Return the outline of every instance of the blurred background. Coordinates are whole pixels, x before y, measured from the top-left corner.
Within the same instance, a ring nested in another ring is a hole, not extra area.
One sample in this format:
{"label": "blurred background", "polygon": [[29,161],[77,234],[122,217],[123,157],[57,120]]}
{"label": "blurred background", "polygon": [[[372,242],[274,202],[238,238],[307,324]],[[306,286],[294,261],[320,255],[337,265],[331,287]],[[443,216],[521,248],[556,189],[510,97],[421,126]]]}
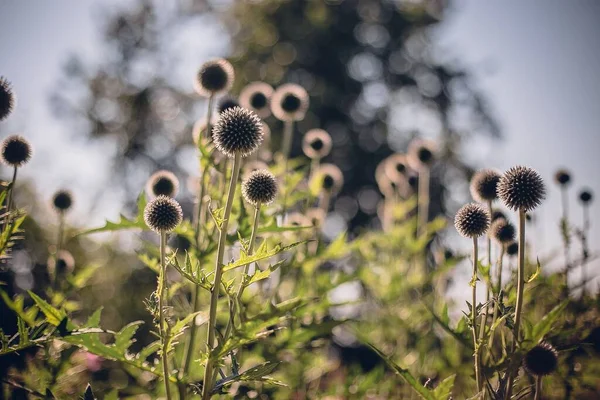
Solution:
{"label": "blurred background", "polygon": [[[572,173],[573,184],[569,191],[572,223],[581,224],[577,195],[584,186],[599,194],[600,105],[600,23],[600,3],[593,1],[425,1],[411,0],[233,1],[183,0],[172,2],[137,0],[3,1],[0,7],[0,74],[10,80],[18,97],[16,112],[0,126],[1,136],[22,132],[32,141],[35,151],[32,162],[23,168],[19,204],[28,209],[40,224],[54,224],[47,202],[58,187],[73,190],[77,204],[68,222],[76,229],[100,225],[105,220],[132,213],[135,200],[148,176],[159,168],[173,169],[183,182],[197,174],[191,126],[205,114],[205,102],[193,92],[192,81],[197,68],[210,57],[225,56],[235,65],[237,77],[233,95],[250,81],[263,80],[275,86],[288,81],[301,83],[311,95],[311,112],[298,128],[299,133],[321,126],[332,134],[335,148],[328,160],[344,170],[346,184],[326,224],[325,233],[332,238],[345,229],[355,232],[379,226],[375,210],[381,196],[374,179],[375,166],[387,155],[404,149],[415,135],[442,142],[442,158],[434,173],[435,199],[431,213],[452,215],[469,198],[467,180],[479,167],[507,168],[518,163],[536,168],[548,182],[548,199],[536,214],[534,251],[547,257],[545,268],[560,268],[559,189],[553,182],[554,171],[564,167]],[[20,286],[25,289],[34,285],[29,270],[47,256],[41,252],[22,261]],[[140,245],[133,234],[94,238],[116,240],[119,251],[128,252]],[[593,224],[589,243],[596,250],[600,232],[599,224]],[[185,190],[181,202],[191,213],[191,194]],[[301,135],[297,135],[293,153],[299,156]],[[281,126],[271,120],[276,143]],[[598,276],[599,263],[592,262],[592,276]],[[592,217],[599,215],[597,202],[592,204]],[[455,246],[451,232],[445,240]],[[7,180],[9,172],[3,168],[1,174]],[[570,278],[579,283],[578,271]],[[468,265],[458,272],[467,275]],[[598,288],[597,280],[588,287]]]}

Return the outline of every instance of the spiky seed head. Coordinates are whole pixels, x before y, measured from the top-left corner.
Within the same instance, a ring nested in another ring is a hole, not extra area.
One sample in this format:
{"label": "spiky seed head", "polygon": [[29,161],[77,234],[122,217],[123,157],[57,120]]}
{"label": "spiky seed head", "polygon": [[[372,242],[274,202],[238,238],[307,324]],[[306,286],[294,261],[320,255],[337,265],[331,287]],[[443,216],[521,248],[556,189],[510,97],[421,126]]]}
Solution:
{"label": "spiky seed head", "polygon": [[579,197],[580,201],[584,204],[588,204],[589,203],[593,200],[593,196],[591,190],[582,190],[579,195]]}
{"label": "spiky seed head", "polygon": [[545,197],[546,191],[544,183],[538,172],[531,168],[523,166],[515,166],[506,171],[499,181],[497,192],[500,199],[508,208],[516,211],[521,209],[525,211],[530,211],[539,206]]}
{"label": "spiky seed head", "polygon": [[512,242],[515,240],[516,230],[514,226],[504,218],[494,220],[491,225],[488,233],[490,237],[496,241],[501,244],[507,244]]}
{"label": "spiky seed head", "polygon": [[565,186],[569,184],[571,181],[571,177],[570,173],[566,170],[565,169],[561,169],[556,172],[554,177],[557,184],[561,186]]}
{"label": "spiky seed head", "polygon": [[218,59],[210,60],[202,65],[197,74],[194,84],[197,93],[206,97],[229,91],[234,82],[234,70],[232,65],[225,59],[220,58]]}
{"label": "spiky seed head", "polygon": [[60,213],[65,212],[72,208],[73,202],[73,196],[71,192],[67,190],[59,190],[54,194],[52,202],[54,208]]}
{"label": "spiky seed head", "polygon": [[169,197],[176,197],[179,189],[179,181],[177,177],[171,172],[166,170],[160,170],[151,175],[147,182],[146,187],[146,193],[151,197],[155,197],[161,195],[165,195]]}
{"label": "spiky seed head", "polygon": [[434,141],[419,139],[413,139],[408,147],[407,155],[408,155],[407,159],[410,166],[417,171],[424,168],[429,168],[435,160],[435,155],[437,150]]}
{"label": "spiky seed head", "polygon": [[331,137],[325,130],[321,129],[312,129],[305,133],[303,138],[302,149],[306,156],[312,159],[320,159],[327,156],[330,152],[332,147],[332,142]]}
{"label": "spiky seed head", "polygon": [[20,167],[27,163],[30,160],[32,152],[32,148],[29,142],[24,137],[17,135],[13,135],[8,137],[3,141],[1,146],[2,152],[2,160],[6,165],[14,167]]}
{"label": "spiky seed head", "polygon": [[227,110],[237,106],[240,106],[239,101],[234,98],[230,96],[228,96],[219,100],[219,102],[217,108],[219,114]]}
{"label": "spiky seed head", "polygon": [[518,253],[518,243],[515,241],[512,242],[506,246],[506,253],[510,256],[516,256]]}
{"label": "spiky seed head", "polygon": [[14,109],[16,101],[16,97],[8,80],[0,76],[0,121],[4,120],[11,114]]}
{"label": "spiky seed head", "polygon": [[338,193],[341,189],[343,185],[344,181],[343,174],[341,170],[334,164],[322,164],[315,173],[315,179],[318,179],[320,183],[322,189],[334,195]]}
{"label": "spiky seed head", "polygon": [[492,210],[491,219],[492,223],[498,219],[507,219],[507,218],[504,212],[500,210],[496,209],[494,209]]}
{"label": "spiky seed head", "polygon": [[279,86],[274,92],[271,99],[271,111],[276,118],[282,121],[299,121],[303,119],[309,107],[309,97],[305,89],[299,85],[290,83]]}
{"label": "spiky seed head", "polygon": [[241,106],[257,113],[258,116],[264,119],[271,115],[270,102],[274,91],[271,85],[263,82],[253,82],[244,87],[240,93],[239,100]]}
{"label": "spiky seed head", "polygon": [[470,191],[473,199],[479,202],[488,202],[497,199],[497,186],[502,174],[494,169],[484,169],[475,173],[472,178],[470,184]]}
{"label": "spiky seed head", "polygon": [[213,130],[213,140],[217,149],[229,157],[234,157],[236,153],[240,153],[242,157],[246,157],[257,149],[261,143],[263,138],[263,124],[259,117],[252,111],[239,107],[235,107],[222,113]]}
{"label": "spiky seed head", "polygon": [[48,270],[51,276],[60,276],[68,274],[73,272],[75,265],[75,261],[73,255],[69,251],[65,250],[60,250],[57,254],[49,257],[47,262]]}
{"label": "spiky seed head", "polygon": [[399,184],[403,184],[406,182],[407,178],[411,171],[406,155],[397,153],[389,156],[385,165],[385,173],[394,183]]}
{"label": "spiky seed head", "polygon": [[144,211],[144,221],[149,228],[159,233],[164,232],[169,232],[175,229],[182,221],[183,215],[181,207],[177,201],[170,197],[162,195],[160,195],[147,204]]}
{"label": "spiky seed head", "polygon": [[455,227],[459,233],[464,237],[473,238],[481,236],[488,230],[490,223],[490,217],[488,211],[480,205],[475,203],[469,203],[471,204],[464,205],[457,213],[455,217]]}
{"label": "spiky seed head", "polygon": [[549,375],[557,369],[558,361],[558,354],[555,348],[551,344],[544,342],[537,345],[527,352],[523,361],[524,367],[529,374],[536,376],[542,376]]}
{"label": "spiky seed head", "polygon": [[242,184],[242,193],[245,200],[249,203],[255,206],[259,204],[269,204],[274,200],[277,193],[277,183],[273,174],[267,170],[256,170],[250,174],[246,180]]}

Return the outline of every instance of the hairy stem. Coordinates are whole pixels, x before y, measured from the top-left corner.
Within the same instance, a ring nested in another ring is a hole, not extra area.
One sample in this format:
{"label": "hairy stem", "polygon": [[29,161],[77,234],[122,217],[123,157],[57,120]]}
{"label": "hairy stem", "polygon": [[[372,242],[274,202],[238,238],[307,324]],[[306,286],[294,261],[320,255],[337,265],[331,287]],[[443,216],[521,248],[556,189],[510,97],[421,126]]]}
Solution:
{"label": "hairy stem", "polygon": [[480,374],[478,341],[477,330],[477,314],[476,291],[477,274],[478,254],[478,248],[477,239],[476,236],[473,240],[473,261],[472,290],[472,303],[471,312],[472,332],[474,344],[474,363],[475,377],[476,379],[478,392],[482,391],[481,390],[481,383]]}
{"label": "hairy stem", "polygon": [[223,259],[226,243],[228,221],[230,216],[241,164],[241,155],[237,152],[234,158],[232,175],[230,180],[223,220],[219,232],[219,238],[215,269],[215,278],[212,287],[211,294],[208,329],[208,339],[209,355],[207,360],[205,369],[202,393],[202,399],[206,400],[210,399],[213,386],[213,364],[214,362],[212,353],[215,346],[217,305],[220,286],[223,270]]}
{"label": "hairy stem", "polygon": [[169,377],[168,356],[167,351],[167,341],[165,327],[164,307],[166,307],[166,261],[166,232],[162,231],[160,234],[160,255],[161,269],[159,279],[159,291],[158,296],[159,305],[158,303],[159,313],[159,331],[161,338],[162,365],[166,396],[167,400],[171,400],[171,394],[170,390]]}

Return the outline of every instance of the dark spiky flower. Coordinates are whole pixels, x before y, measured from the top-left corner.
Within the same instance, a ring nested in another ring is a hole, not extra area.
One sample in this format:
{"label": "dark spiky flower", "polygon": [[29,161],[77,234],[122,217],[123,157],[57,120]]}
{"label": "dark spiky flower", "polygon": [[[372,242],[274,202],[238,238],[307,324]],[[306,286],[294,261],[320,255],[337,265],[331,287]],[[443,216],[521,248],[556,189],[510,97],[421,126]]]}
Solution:
{"label": "dark spiky flower", "polygon": [[169,232],[173,230],[181,223],[183,215],[181,207],[177,201],[168,196],[160,195],[147,204],[144,211],[144,221],[149,228],[159,233],[164,232]]}
{"label": "dark spiky flower", "polygon": [[500,210],[496,209],[494,209],[493,211],[492,209],[491,220],[492,222],[498,219],[506,219],[506,216],[504,212]]}
{"label": "dark spiky flower", "polygon": [[582,190],[579,195],[579,198],[581,202],[585,204],[589,203],[593,200],[593,196],[591,190]]}
{"label": "dark spiky flower", "polygon": [[0,76],[0,121],[4,120],[11,114],[14,109],[16,100],[15,101],[15,96],[10,83],[5,78]]}
{"label": "dark spiky flower", "polygon": [[498,171],[491,169],[484,169],[475,173],[471,179],[470,190],[473,199],[479,202],[488,202],[497,199],[497,187],[499,180],[500,182],[501,175]]}
{"label": "dark spiky flower", "polygon": [[146,187],[146,191],[149,196],[154,197],[161,195],[165,195],[170,197],[174,197],[177,195],[179,188],[179,181],[177,177],[171,172],[166,170],[160,170],[151,175],[147,182]]}
{"label": "dark spiky flower", "polygon": [[305,89],[299,85],[290,83],[279,86],[274,92],[271,99],[271,111],[276,118],[282,121],[299,121],[303,119],[309,107],[309,98]]}
{"label": "dark spiky flower", "polygon": [[32,151],[31,145],[29,143],[24,137],[17,135],[13,135],[8,137],[3,141],[1,146],[2,152],[2,161],[7,165],[15,167],[20,167],[28,162],[31,157]]}
{"label": "dark spiky flower", "polygon": [[569,172],[567,170],[561,169],[556,172],[554,177],[557,184],[562,185],[560,186],[565,186],[569,184],[571,180],[571,176]]}
{"label": "dark spiky flower", "polygon": [[332,146],[332,142],[331,137],[325,130],[321,129],[311,129],[305,134],[303,138],[302,149],[306,156],[312,159],[320,159],[326,156],[330,153]]}
{"label": "dark spiky flower", "polygon": [[518,243],[515,241],[512,242],[506,246],[506,253],[510,256],[514,256],[518,254]]}
{"label": "dark spiky flower", "polygon": [[54,256],[49,256],[47,264],[49,272],[52,276],[57,275],[64,275],[73,272],[75,265],[75,261],[73,255],[69,251],[65,250],[61,250]]}
{"label": "dark spiky flower", "polygon": [[515,211],[521,209],[527,212],[532,210],[540,205],[545,196],[546,191],[544,183],[540,175],[533,169],[522,166],[515,166],[506,171],[498,183],[498,196],[507,207]]}
{"label": "dark spiky flower", "polygon": [[241,106],[256,112],[262,119],[266,118],[271,115],[270,102],[273,92],[272,86],[263,82],[253,82],[244,87],[240,93],[239,100]]}
{"label": "dark spiky flower", "polygon": [[195,88],[198,93],[203,96],[209,96],[229,91],[234,81],[234,70],[232,65],[225,59],[220,58],[218,59],[211,60],[203,64],[196,75],[195,84]]}
{"label": "dark spiky flower", "polygon": [[408,146],[407,159],[409,164],[414,170],[418,171],[423,168],[429,168],[435,160],[436,146],[433,141],[420,139],[413,139]]}
{"label": "dark spiky flower", "polygon": [[501,244],[507,244],[512,242],[515,240],[516,230],[514,226],[504,218],[500,218],[495,220],[490,226],[489,232],[489,236]]}
{"label": "dark spiky flower", "polygon": [[229,157],[234,157],[236,153],[240,153],[243,158],[255,151],[259,146],[263,138],[263,124],[259,117],[252,111],[239,107],[235,107],[222,113],[220,118],[213,129],[213,140],[217,149]]}
{"label": "dark spiky flower", "polygon": [[462,207],[457,213],[455,217],[455,227],[460,234],[465,237],[472,238],[482,236],[488,230],[490,223],[490,217],[488,211],[480,205],[475,203],[471,203]]}
{"label": "dark spiky flower", "polygon": [[242,184],[242,193],[245,200],[249,203],[255,206],[259,204],[269,204],[274,200],[277,193],[277,183],[273,174],[267,170],[257,170],[252,172]]}
{"label": "dark spiky flower", "polygon": [[240,104],[235,98],[228,96],[219,100],[217,108],[219,114],[220,114],[227,110],[237,106],[240,106]]}
{"label": "dark spiky flower", "polygon": [[322,164],[316,172],[315,175],[316,179],[319,179],[322,189],[333,194],[337,194],[341,189],[344,181],[342,172],[336,165],[332,164]]}
{"label": "dark spiky flower", "polygon": [[558,363],[558,354],[555,348],[551,344],[544,342],[537,345],[527,352],[523,361],[525,370],[532,375],[539,376],[549,375],[556,370]]}
{"label": "dark spiky flower", "polygon": [[52,203],[54,208],[59,212],[66,212],[72,207],[73,203],[73,197],[71,192],[67,190],[59,190],[54,194]]}

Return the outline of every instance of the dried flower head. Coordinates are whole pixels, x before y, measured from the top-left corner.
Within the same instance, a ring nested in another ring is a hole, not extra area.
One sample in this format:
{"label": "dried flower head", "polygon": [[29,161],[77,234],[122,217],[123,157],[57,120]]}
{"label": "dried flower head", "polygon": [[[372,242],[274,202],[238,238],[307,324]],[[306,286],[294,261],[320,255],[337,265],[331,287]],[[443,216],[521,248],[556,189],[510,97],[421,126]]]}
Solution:
{"label": "dried flower head", "polygon": [[490,224],[490,217],[488,211],[480,205],[475,203],[471,203],[462,207],[457,213],[455,217],[455,227],[459,233],[464,237],[473,238],[481,236],[486,233]]}
{"label": "dried flower head", "polygon": [[151,175],[147,182],[146,187],[146,193],[151,197],[155,197],[161,195],[165,195],[169,197],[174,197],[177,195],[179,188],[179,181],[177,177],[171,172],[166,170],[160,170]]}
{"label": "dried flower head", "polygon": [[557,184],[561,186],[565,186],[569,184],[571,181],[571,176],[570,174],[567,170],[561,169],[556,172],[554,177]]}
{"label": "dried flower head", "polygon": [[230,96],[227,96],[219,100],[217,108],[219,114],[227,110],[237,106],[240,106],[239,102],[234,98]]}
{"label": "dried flower head", "polygon": [[523,361],[525,370],[532,375],[539,376],[549,375],[556,370],[558,363],[558,354],[555,348],[547,342],[544,342],[537,345],[527,352]]}
{"label": "dried flower head", "polygon": [[406,155],[397,153],[391,155],[386,159],[385,170],[386,175],[394,182],[397,184],[404,184],[407,180],[408,175],[412,172],[408,162]]}
{"label": "dried flower head", "polygon": [[332,142],[331,137],[325,130],[321,129],[311,129],[305,134],[303,138],[302,149],[306,156],[312,159],[320,159],[326,157],[330,153],[332,146]]}
{"label": "dried flower head", "polygon": [[423,168],[429,168],[435,160],[435,155],[437,150],[434,141],[419,139],[413,139],[408,147],[407,158],[410,167],[417,171]]}
{"label": "dried flower head", "polygon": [[15,95],[13,91],[10,83],[5,78],[0,76],[0,121],[4,120],[11,114],[14,109],[16,101]]}
{"label": "dried flower head", "polygon": [[386,158],[379,163],[375,171],[375,178],[379,189],[382,194],[386,197],[392,198],[395,195],[397,186],[395,182],[392,181],[386,173],[387,165],[389,158]]}
{"label": "dried flower head", "polygon": [[309,107],[309,98],[305,89],[299,85],[290,83],[279,86],[274,92],[271,99],[271,111],[276,118],[282,121],[299,121],[303,119]]}
{"label": "dried flower head", "polygon": [[61,250],[54,256],[50,256],[47,261],[48,271],[52,277],[57,275],[61,276],[69,274],[73,271],[75,266],[75,262],[74,258],[70,252],[66,250]]}
{"label": "dried flower head", "polygon": [[20,167],[25,164],[30,160],[32,152],[31,144],[23,137],[18,135],[13,135],[8,137],[3,141],[1,146],[2,152],[2,160],[7,166]]}
{"label": "dried flower head", "polygon": [[579,198],[581,202],[585,204],[589,203],[593,200],[593,196],[591,190],[587,189],[588,190],[582,190],[579,195]]}
{"label": "dried flower head", "polygon": [[509,169],[501,178],[498,184],[498,196],[509,209],[518,210],[530,211],[540,205],[545,196],[546,191],[544,183],[540,175],[534,170],[530,168],[522,166],[516,166]]}
{"label": "dried flower head", "polygon": [[516,230],[514,226],[504,218],[494,220],[491,225],[488,233],[490,237],[496,241],[501,244],[508,244],[514,241],[516,234]]}
{"label": "dried flower head", "polygon": [[57,211],[62,213],[68,211],[72,207],[73,203],[73,197],[71,192],[67,190],[59,190],[54,194],[52,202],[53,206]]}
{"label": "dried flower head", "polygon": [[338,193],[343,186],[344,181],[342,172],[336,165],[332,164],[322,164],[315,173],[315,179],[319,180],[321,188],[330,193],[334,195]]}
{"label": "dried flower head", "polygon": [[487,202],[497,199],[497,186],[502,174],[494,169],[484,169],[475,173],[471,179],[470,190],[473,199],[479,202]]}
{"label": "dried flower head", "polygon": [[491,218],[492,223],[498,219],[507,219],[505,213],[502,211],[497,209],[493,209],[492,211]]}
{"label": "dried flower head", "polygon": [[507,255],[512,256],[516,256],[518,253],[518,243],[515,241],[512,242],[506,246],[506,251]]}
{"label": "dried flower head", "polygon": [[229,157],[234,157],[236,153],[240,153],[242,157],[246,157],[257,149],[262,142],[263,134],[263,124],[259,117],[252,111],[239,107],[235,107],[222,113],[213,130],[213,140],[217,149]]}
{"label": "dried flower head", "polygon": [[229,91],[234,82],[234,70],[232,65],[225,59],[220,58],[218,59],[210,60],[202,65],[197,74],[194,84],[197,93],[206,97]]}
{"label": "dried flower head", "polygon": [[270,104],[271,97],[273,94],[273,88],[269,84],[262,82],[253,82],[244,87],[241,92],[239,97],[240,105],[243,107],[256,112],[258,116],[264,119],[271,115]]}
{"label": "dried flower head", "polygon": [[255,206],[259,204],[269,204],[274,200],[277,193],[277,183],[273,174],[267,170],[258,170],[251,173],[246,180],[242,183],[242,193],[245,200],[249,203]]}
{"label": "dried flower head", "polygon": [[147,204],[144,211],[144,221],[149,228],[159,233],[164,232],[169,232],[175,229],[182,222],[183,215],[181,207],[177,201],[168,196],[160,195]]}

